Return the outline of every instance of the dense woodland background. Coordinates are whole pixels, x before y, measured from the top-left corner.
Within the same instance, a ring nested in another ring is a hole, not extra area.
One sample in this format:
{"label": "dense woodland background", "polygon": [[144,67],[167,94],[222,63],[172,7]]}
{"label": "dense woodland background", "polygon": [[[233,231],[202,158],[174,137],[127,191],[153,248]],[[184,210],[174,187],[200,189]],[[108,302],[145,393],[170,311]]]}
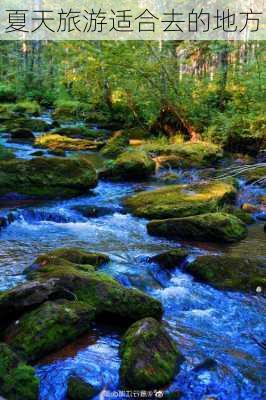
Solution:
{"label": "dense woodland background", "polygon": [[141,42],[84,42],[1,42],[0,65],[1,94],[5,96],[7,91],[15,91],[17,97],[35,99],[47,106],[63,107],[80,116],[93,118],[92,112],[98,111],[94,118],[117,121],[123,125],[151,127],[168,134],[176,133],[176,128],[193,137],[197,136],[216,142],[221,142],[231,150],[240,150],[254,140],[261,146],[261,142],[265,125],[265,66],[263,62],[264,42]]}

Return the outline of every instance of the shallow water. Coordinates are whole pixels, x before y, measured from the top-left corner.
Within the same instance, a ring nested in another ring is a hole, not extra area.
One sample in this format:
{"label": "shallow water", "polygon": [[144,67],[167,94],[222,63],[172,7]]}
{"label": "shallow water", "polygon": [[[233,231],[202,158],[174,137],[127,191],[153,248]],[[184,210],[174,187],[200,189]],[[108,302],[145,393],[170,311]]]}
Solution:
{"label": "shallow water", "polygon": [[[220,400],[259,400],[263,399],[265,354],[250,336],[263,339],[266,320],[264,305],[254,296],[237,293],[222,292],[196,281],[186,273],[184,268],[176,269],[170,273],[161,271],[158,266],[149,262],[149,257],[167,249],[178,247],[180,244],[152,237],[147,234],[146,221],[127,214],[122,205],[123,198],[138,190],[149,189],[160,183],[137,184],[101,182],[92,193],[78,198],[19,208],[12,210],[16,217],[15,221],[0,233],[0,290],[15,286],[24,280],[23,271],[39,253],[58,247],[80,246],[88,250],[93,250],[110,254],[111,262],[102,269],[115,277],[124,285],[137,287],[162,301],[164,309],[164,323],[187,359],[170,389],[183,391],[185,400],[200,400],[209,394]],[[119,346],[121,333],[114,329],[95,328],[90,334],[52,356],[45,359],[35,368],[41,380],[40,400],[65,400],[68,376],[75,373],[99,388],[103,392],[94,399],[108,399],[113,398],[109,391],[119,388]],[[224,251],[233,254],[266,257],[263,223],[251,225],[249,237],[238,245],[226,246],[202,245],[198,243],[187,243],[192,258],[199,253],[210,252],[218,253]],[[111,214],[96,218],[87,219],[73,208],[78,205],[96,205],[111,208]],[[217,363],[215,369],[209,370],[192,371],[194,367],[207,358],[213,358]],[[101,162],[94,154],[94,161]],[[29,151],[25,145],[25,152]]]}

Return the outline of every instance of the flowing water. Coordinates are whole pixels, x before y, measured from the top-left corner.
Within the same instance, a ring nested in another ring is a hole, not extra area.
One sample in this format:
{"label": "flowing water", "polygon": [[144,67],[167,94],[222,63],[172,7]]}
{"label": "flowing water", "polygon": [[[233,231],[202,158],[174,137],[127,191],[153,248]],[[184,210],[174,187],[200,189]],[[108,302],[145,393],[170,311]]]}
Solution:
{"label": "flowing water", "polygon": [[[138,184],[130,183],[112,183],[100,181],[96,189],[91,193],[74,199],[49,202],[44,204],[26,205],[11,210],[15,215],[15,221],[0,232],[0,290],[4,290],[24,281],[23,270],[30,265],[37,255],[57,247],[82,247],[88,250],[106,253],[111,257],[111,262],[102,269],[128,287],[136,287],[148,293],[161,301],[164,308],[164,324],[179,346],[186,359],[181,370],[170,387],[170,391],[181,390],[184,400],[201,400],[209,397],[221,400],[262,400],[265,388],[265,353],[254,341],[252,337],[263,339],[265,327],[265,304],[252,295],[220,291],[198,282],[185,273],[185,268],[178,268],[170,273],[162,271],[154,264],[149,261],[149,257],[165,250],[179,247],[180,243],[154,238],[148,235],[146,229],[146,221],[126,213],[122,204],[123,198],[139,190],[149,190],[162,183],[156,182]],[[45,359],[35,367],[41,382],[40,400],[64,400],[66,396],[67,380],[74,373],[103,391],[95,399],[114,399],[119,386],[119,347],[122,332],[114,327],[94,327],[91,333],[81,338],[74,344]],[[210,252],[214,253],[227,252],[233,254],[266,257],[263,224],[258,222],[250,227],[249,237],[239,244],[228,246],[206,245],[198,243],[185,243],[190,251],[190,259],[201,253]],[[109,213],[100,217],[87,219],[78,212],[75,206],[92,205],[109,209]],[[18,156],[28,158],[35,149],[29,144],[10,144]],[[207,359],[215,360],[211,368],[194,368]],[[249,192],[249,196],[255,201],[261,189],[254,187]],[[91,154],[92,161],[101,164],[101,159],[95,154]],[[244,199],[247,194],[247,188],[243,186],[242,195]],[[10,210],[1,210],[3,215]]]}

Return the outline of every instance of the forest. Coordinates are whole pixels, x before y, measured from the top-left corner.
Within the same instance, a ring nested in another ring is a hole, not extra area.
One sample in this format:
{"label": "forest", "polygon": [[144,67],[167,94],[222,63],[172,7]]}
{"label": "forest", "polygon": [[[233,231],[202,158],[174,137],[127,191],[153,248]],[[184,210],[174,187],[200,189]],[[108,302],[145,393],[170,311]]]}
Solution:
{"label": "forest", "polygon": [[0,397],[6,400],[102,400],[131,398],[189,400],[262,400],[265,388],[266,312],[265,290],[266,274],[266,121],[265,104],[266,92],[265,41],[216,41],[0,41]]}

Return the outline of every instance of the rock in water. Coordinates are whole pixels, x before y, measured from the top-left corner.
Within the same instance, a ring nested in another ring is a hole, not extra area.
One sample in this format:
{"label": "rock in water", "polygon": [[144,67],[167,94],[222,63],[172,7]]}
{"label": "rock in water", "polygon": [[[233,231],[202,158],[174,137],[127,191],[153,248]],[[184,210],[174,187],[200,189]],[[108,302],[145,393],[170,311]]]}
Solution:
{"label": "rock in water", "polygon": [[68,343],[74,340],[79,336],[86,332],[90,329],[90,325],[95,316],[95,310],[93,307],[80,302],[72,302],[64,300],[53,302],[48,301],[36,309],[24,315],[20,320],[8,327],[5,333],[5,340],[15,352],[16,352],[24,359],[33,362],[48,354],[61,348]]}
{"label": "rock in water", "polygon": [[124,387],[136,390],[157,389],[170,383],[178,371],[183,360],[183,357],[176,347],[173,341],[160,323],[152,318],[146,318],[137,322],[130,327],[124,336],[121,347],[121,354],[122,360],[120,372],[121,380]]}
{"label": "rock in water", "polygon": [[35,138],[35,137],[30,129],[26,128],[19,128],[11,130],[10,134],[12,139],[25,140],[34,140]]}
{"label": "rock in water", "polygon": [[243,239],[247,236],[247,229],[244,223],[235,216],[223,213],[211,213],[182,218],[175,218],[163,220],[155,220],[148,223],[147,228],[150,235],[166,237],[172,239],[181,239],[202,241],[215,242],[225,242],[230,243],[239,241]]}
{"label": "rock in water", "polygon": [[95,187],[97,183],[97,177],[96,172],[91,163],[83,159],[73,159],[51,158],[40,157],[29,160],[24,160],[18,159],[0,162],[0,197],[12,193],[16,193],[36,198],[46,198],[69,197],[81,194],[86,192],[90,189]]}
{"label": "rock in water", "polygon": [[146,192],[141,192],[125,200],[125,204],[131,212],[140,217],[151,219],[155,219],[178,218],[212,212],[215,212],[219,206],[223,205],[227,201],[232,201],[236,195],[236,190],[233,184],[225,182],[213,182],[209,183],[201,183],[185,185],[172,185],[152,191]]}
{"label": "rock in water", "polygon": [[107,171],[103,172],[104,177],[116,180],[142,180],[147,178],[155,173],[155,163],[152,158],[142,151],[128,151],[121,154],[114,163]]}
{"label": "rock in water", "polygon": [[32,367],[27,365],[23,362],[20,359],[9,347],[9,346],[3,343],[0,343],[0,395],[5,396],[9,400],[38,400],[39,383],[38,379],[35,375],[35,371]]}
{"label": "rock in water", "polygon": [[216,256],[210,255],[208,256],[202,256],[187,266],[186,271],[201,281],[208,283],[219,289],[237,290],[246,291],[256,291],[257,287],[265,288],[266,278],[266,262],[260,259],[249,259],[241,257],[229,256],[224,255],[222,256]]}
{"label": "rock in water", "polygon": [[168,251],[165,252],[157,255],[151,258],[151,261],[158,263],[161,267],[168,269],[174,268],[184,261],[189,254],[187,250],[183,249],[177,249]]}
{"label": "rock in water", "polygon": [[67,397],[70,400],[88,400],[95,396],[97,394],[97,390],[91,385],[85,382],[80,378],[75,376],[71,376],[68,382],[68,386]]}

